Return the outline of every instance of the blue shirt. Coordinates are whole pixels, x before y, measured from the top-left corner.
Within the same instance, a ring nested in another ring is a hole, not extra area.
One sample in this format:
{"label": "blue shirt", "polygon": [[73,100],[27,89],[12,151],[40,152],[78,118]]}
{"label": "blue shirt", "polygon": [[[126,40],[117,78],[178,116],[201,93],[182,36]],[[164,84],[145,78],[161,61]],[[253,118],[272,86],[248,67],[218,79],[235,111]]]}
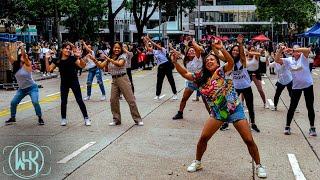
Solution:
{"label": "blue shirt", "polygon": [[156,58],[157,62],[157,66],[158,65],[168,62],[168,60],[166,56],[167,52],[165,48],[160,49],[162,50],[153,50],[153,53]]}

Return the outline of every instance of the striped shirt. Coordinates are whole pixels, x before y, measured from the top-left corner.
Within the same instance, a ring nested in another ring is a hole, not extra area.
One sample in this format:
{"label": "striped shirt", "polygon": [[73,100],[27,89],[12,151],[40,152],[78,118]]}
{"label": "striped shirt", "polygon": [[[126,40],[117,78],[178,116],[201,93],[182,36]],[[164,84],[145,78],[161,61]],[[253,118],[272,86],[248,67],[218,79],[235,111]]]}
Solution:
{"label": "striped shirt", "polygon": [[112,75],[118,75],[125,74],[126,72],[127,62],[127,58],[125,54],[123,54],[119,56],[117,60],[114,61],[118,61],[122,59],[125,61],[125,65],[121,67],[119,67],[113,64],[114,63],[109,63],[108,66],[109,73]]}

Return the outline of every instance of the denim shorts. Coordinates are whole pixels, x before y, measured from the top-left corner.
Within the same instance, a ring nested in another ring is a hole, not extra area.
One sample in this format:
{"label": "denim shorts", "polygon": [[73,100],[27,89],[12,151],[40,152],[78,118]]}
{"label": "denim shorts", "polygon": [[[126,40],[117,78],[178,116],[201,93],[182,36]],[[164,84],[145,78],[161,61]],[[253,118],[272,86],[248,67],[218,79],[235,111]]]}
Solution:
{"label": "denim shorts", "polygon": [[188,81],[186,81],[185,87],[193,91],[196,91],[198,89],[195,83]]}
{"label": "denim shorts", "polygon": [[217,119],[217,120],[230,123],[235,123],[240,120],[247,119],[246,114],[245,116],[244,109],[242,103],[241,103],[238,105],[237,106],[234,112],[230,115],[229,116],[227,119],[228,120],[223,120],[215,118]]}

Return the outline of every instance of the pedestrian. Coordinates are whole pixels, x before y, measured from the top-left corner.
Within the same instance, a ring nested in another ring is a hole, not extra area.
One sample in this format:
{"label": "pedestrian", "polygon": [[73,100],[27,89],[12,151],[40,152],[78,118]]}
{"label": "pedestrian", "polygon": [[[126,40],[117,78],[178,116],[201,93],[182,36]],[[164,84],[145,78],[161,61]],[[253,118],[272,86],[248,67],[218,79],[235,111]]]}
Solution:
{"label": "pedestrian", "polygon": [[84,97],[84,101],[86,101],[90,100],[91,96],[92,89],[92,85],[94,77],[96,76],[99,87],[102,95],[100,99],[102,101],[106,100],[106,94],[102,77],[102,73],[100,68],[98,68],[94,62],[87,56],[89,54],[93,56],[95,56],[94,52],[90,43],[89,42],[85,43],[84,41],[81,41],[82,46],[83,44],[84,51],[87,52],[83,54],[84,58],[87,58],[87,62],[86,67],[88,69],[87,84],[87,95],[88,96]]}
{"label": "pedestrian", "polygon": [[88,116],[87,110],[82,98],[80,86],[77,74],[77,67],[81,68],[85,68],[86,63],[81,57],[81,50],[70,43],[64,43],[62,46],[60,56],[56,61],[52,61],[52,65],[49,65],[49,59],[53,55],[51,50],[46,55],[46,67],[48,72],[52,72],[57,66],[59,68],[61,81],[60,85],[61,103],[61,126],[66,126],[68,122],[66,118],[67,105],[68,99],[69,89],[71,88],[75,97],[76,101],[78,104],[83,116],[84,120],[86,126],[90,126],[91,122]]}
{"label": "pedestrian", "polygon": [[[202,69],[203,62],[201,55],[204,51],[205,50],[194,41],[192,41],[192,46],[187,48],[185,57],[183,61],[183,63],[186,68],[189,72],[193,73]],[[184,91],[183,96],[181,100],[179,110],[176,115],[172,118],[173,120],[182,119],[183,119],[183,111],[186,105],[186,103],[194,91],[197,91],[196,84],[195,86],[194,82],[186,80],[185,88]]]}
{"label": "pedestrian", "polygon": [[160,100],[160,96],[164,79],[166,75],[173,93],[174,94],[172,98],[174,100],[178,100],[177,93],[175,82],[173,76],[171,64],[168,59],[167,56],[167,50],[162,46],[164,46],[163,42],[159,41],[156,42],[158,43],[153,42],[149,37],[145,36],[144,39],[145,44],[148,44],[149,42],[157,49],[152,51],[155,57],[157,60],[158,69],[157,76],[156,91],[156,95],[154,98],[154,100]]}
{"label": "pedestrian", "polygon": [[[316,129],[314,125],[315,119],[314,102],[313,79],[309,69],[309,62],[307,58],[309,56],[310,50],[309,48],[301,48],[297,45],[293,45],[293,49],[287,48],[282,45],[276,54],[276,62],[290,69],[293,78],[292,83],[292,89],[290,105],[289,109],[288,109],[286,126],[284,132],[285,135],[291,135],[291,130],[290,126],[296,109],[299,103],[300,98],[303,91],[304,94],[306,105],[308,112],[308,116],[310,125],[309,134],[311,136],[317,136]],[[286,58],[280,58],[283,52],[289,52],[289,54],[292,54],[292,57]]]}
{"label": "pedestrian", "polygon": [[260,164],[260,158],[258,148],[254,141],[241,103],[234,89],[232,79],[226,78],[225,74],[233,69],[234,65],[233,59],[223,46],[221,41],[215,40],[214,45],[213,45],[216,49],[221,51],[225,58],[227,63],[221,67],[219,59],[216,55],[210,54],[204,59],[202,71],[194,73],[189,72],[177,63],[177,56],[175,52],[172,56],[172,60],[177,70],[185,79],[195,82],[201,93],[205,98],[212,111],[213,115],[206,121],[199,140],[197,146],[196,158],[187,169],[188,172],[193,172],[202,169],[201,160],[204,153],[207,147],[207,143],[214,134],[224,122],[232,122],[246,144],[250,154],[257,166],[257,173],[258,177],[264,178],[267,176],[265,167]]}
{"label": "pedestrian", "polygon": [[270,110],[277,111],[277,107],[279,100],[281,94],[285,87],[286,88],[287,88],[289,96],[291,97],[292,87],[292,75],[288,66],[283,65],[285,64],[280,64],[276,62],[273,62],[269,64],[269,67],[274,68],[277,73],[278,77],[278,79],[276,83],[276,91],[274,97],[274,106],[270,108],[272,109]]}
{"label": "pedestrian", "polygon": [[130,109],[131,115],[136,125],[140,126],[144,125],[137,107],[136,101],[133,93],[131,84],[128,76],[126,72],[126,60],[127,62],[126,56],[123,51],[123,47],[121,42],[115,42],[111,48],[110,53],[110,57],[105,56],[106,61],[102,62],[97,61],[92,55],[90,57],[93,61],[99,68],[103,68],[107,65],[109,71],[112,76],[111,94],[110,101],[111,109],[113,116],[113,122],[109,123],[110,127],[111,126],[121,125],[121,119],[120,106],[119,97],[121,92],[128,104]]}
{"label": "pedestrian", "polygon": [[16,123],[16,113],[17,107],[18,105],[25,96],[29,95],[37,116],[38,116],[38,125],[44,125],[44,120],[42,119],[42,115],[41,108],[39,102],[39,91],[38,86],[35,82],[32,77],[32,65],[30,60],[28,56],[25,51],[23,43],[19,43],[18,46],[18,53],[20,53],[18,56],[16,62],[14,58],[9,52],[13,52],[9,49],[9,46],[6,46],[5,51],[10,63],[12,64],[13,68],[13,74],[15,77],[17,81],[17,83],[19,87],[15,95],[11,101],[10,106],[10,110],[11,116],[9,120],[5,121],[5,124],[8,125],[15,123]]}
{"label": "pedestrian", "polygon": [[[251,129],[259,133],[260,131],[255,122],[254,102],[253,91],[252,93],[251,82],[250,77],[247,70],[247,63],[244,51],[243,42],[243,36],[239,35],[237,38],[238,45],[235,45],[231,48],[230,53],[232,57],[234,60],[234,65],[233,70],[231,74],[233,81],[234,88],[238,95],[243,97],[246,103],[246,105],[248,109],[251,126]],[[220,130],[227,130],[228,128],[228,122],[226,122],[221,126]]]}
{"label": "pedestrian", "polygon": [[247,69],[251,79],[254,83],[256,86],[264,104],[264,108],[269,108],[268,104],[266,102],[266,97],[262,87],[262,84],[261,79],[262,81],[261,75],[259,71],[259,63],[260,53],[258,52],[256,52],[255,47],[252,46],[248,48],[249,52],[247,54]]}

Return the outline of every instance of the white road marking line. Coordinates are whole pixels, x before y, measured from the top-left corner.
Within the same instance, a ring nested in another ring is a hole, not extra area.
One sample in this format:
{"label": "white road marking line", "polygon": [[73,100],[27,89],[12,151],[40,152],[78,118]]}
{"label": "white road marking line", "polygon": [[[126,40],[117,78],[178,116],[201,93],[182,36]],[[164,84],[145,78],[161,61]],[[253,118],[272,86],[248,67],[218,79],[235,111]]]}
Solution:
{"label": "white road marking line", "polygon": [[317,73],[313,72],[311,72],[315,75],[319,75]]}
{"label": "white road marking line", "polygon": [[165,94],[161,96],[158,98],[161,99],[167,95]]}
{"label": "white road marking line", "polygon": [[265,84],[264,80],[263,79],[261,82],[264,86]]}
{"label": "white road marking line", "polygon": [[97,142],[91,142],[85,145],[79,149],[75,151],[71,154],[67,156],[61,160],[56,163],[62,164],[65,164],[66,163],[70,160],[78,155],[82,152],[90,147],[96,143]]}
{"label": "white road marking line", "polygon": [[267,99],[268,102],[270,107],[274,107],[274,103],[271,99]]}
{"label": "white road marking line", "polygon": [[55,92],[57,93],[53,93],[46,96],[47,97],[53,96],[61,93],[59,92]]}
{"label": "white road marking line", "polygon": [[289,161],[291,166],[296,180],[306,180],[306,179],[303,173],[300,168],[297,160],[294,154],[287,154],[288,156]]}

